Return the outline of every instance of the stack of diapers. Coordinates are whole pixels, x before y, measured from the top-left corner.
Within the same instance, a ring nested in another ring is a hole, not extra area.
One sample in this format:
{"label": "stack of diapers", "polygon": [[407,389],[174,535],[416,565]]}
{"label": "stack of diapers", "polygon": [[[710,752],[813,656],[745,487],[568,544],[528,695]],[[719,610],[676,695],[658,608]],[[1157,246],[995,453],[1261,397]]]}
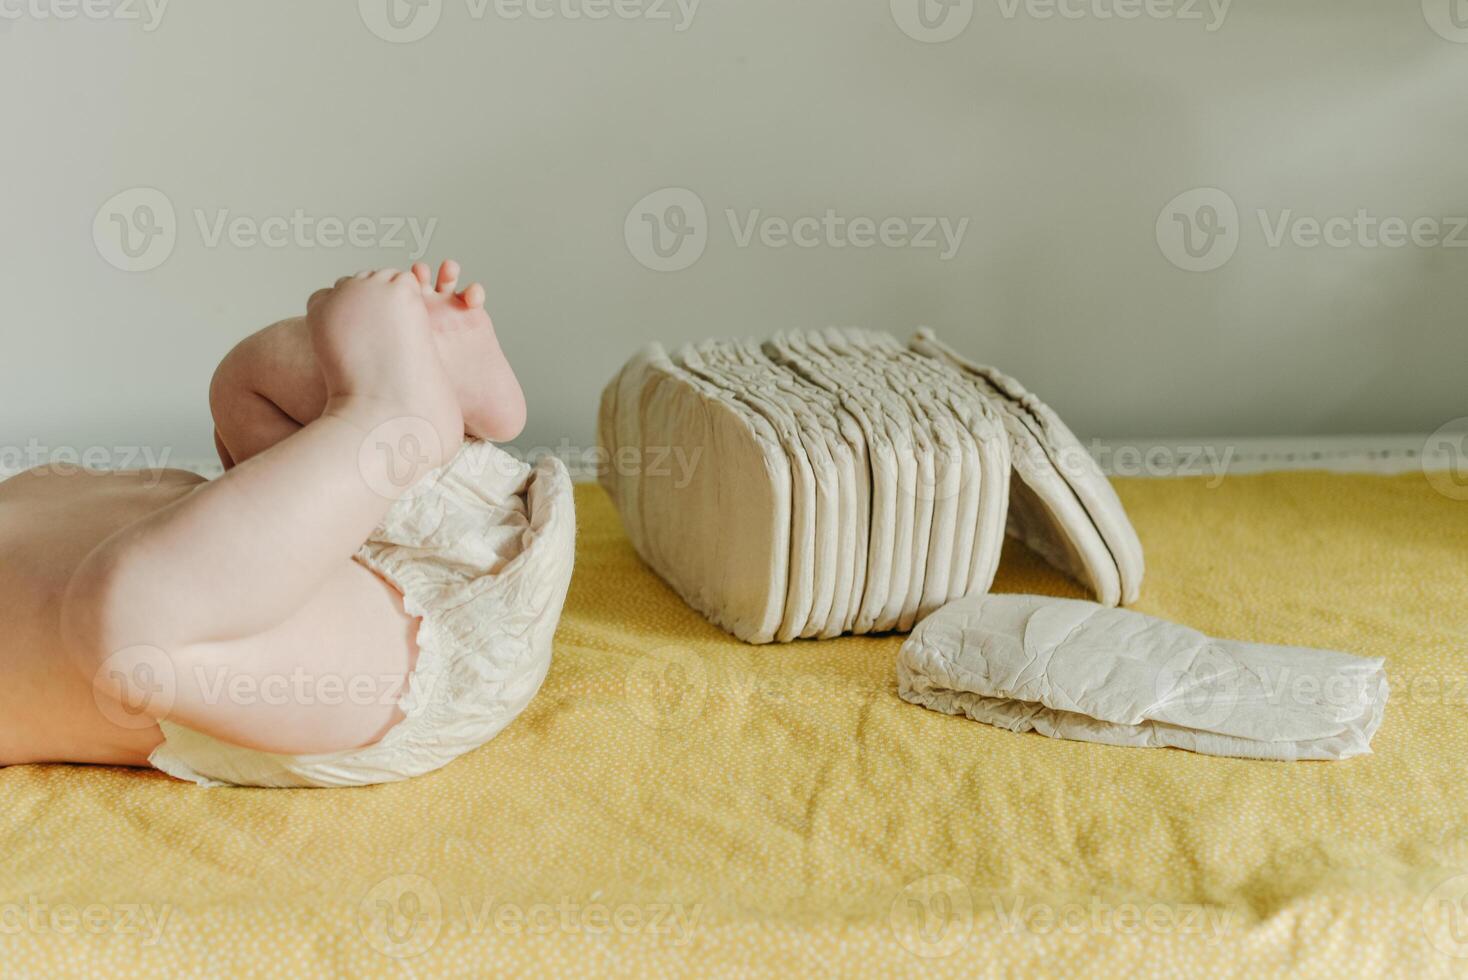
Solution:
{"label": "stack of diapers", "polygon": [[1018,732],[1132,747],[1173,747],[1212,755],[1274,760],[1336,760],[1370,752],[1369,744],[1380,723],[1389,691],[1382,661],[1328,651],[1214,639],[1187,627],[1089,602],[1032,596],[998,595],[961,598],[922,622],[902,646],[897,665],[899,696],[912,703]]}
{"label": "stack of diapers", "polygon": [[603,481],[640,556],[690,604],[715,623],[750,643],[911,629],[916,621],[959,597],[988,592],[996,570],[1006,528],[1109,605],[1135,600],[1144,574],[1141,546],[1108,480],[1054,412],[1001,371],[966,361],[925,329],[906,348],[889,335],[848,328],[780,334],[768,341],[706,341],[673,351],[651,344],[628,362],[602,394],[598,440],[607,460]]}

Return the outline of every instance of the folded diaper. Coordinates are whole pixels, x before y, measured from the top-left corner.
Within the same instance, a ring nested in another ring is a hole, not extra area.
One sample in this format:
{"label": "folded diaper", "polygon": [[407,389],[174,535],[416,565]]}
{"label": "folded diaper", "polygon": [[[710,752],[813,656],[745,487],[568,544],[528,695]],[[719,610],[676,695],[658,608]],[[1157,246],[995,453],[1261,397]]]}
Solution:
{"label": "folded diaper", "polygon": [[919,530],[925,516],[930,524],[930,511],[923,513],[919,483],[924,466],[932,466],[925,440],[919,437],[905,403],[885,387],[883,380],[833,343],[832,334],[812,333],[783,335],[783,346],[770,345],[785,370],[835,394],[858,421],[868,445],[869,475],[873,505],[868,544],[866,588],[854,631],[865,633],[903,628],[904,615],[917,612],[908,603],[916,567],[925,562],[928,529]]}
{"label": "folded diaper", "polygon": [[[776,640],[837,635],[841,631],[833,616],[843,621],[851,589],[849,560],[853,550],[854,496],[850,449],[837,435],[829,413],[822,413],[821,395],[773,364],[758,347],[742,341],[704,343],[675,352],[673,360],[727,393],[734,405],[770,425],[791,466],[791,542],[784,616]],[[844,549],[849,563],[843,576],[839,560]],[[844,591],[840,602],[836,598],[838,580]]]}
{"label": "folded diaper", "polygon": [[[860,493],[867,501],[866,551],[855,556],[863,586],[846,631],[863,633],[892,628],[897,620],[890,607],[895,583],[905,582],[910,572],[911,530],[912,509],[899,507],[900,468],[907,462],[915,473],[907,431],[884,410],[862,379],[845,377],[818,334],[781,334],[763,348],[792,381],[822,392],[850,422],[845,429],[857,456],[866,458],[866,468],[853,473]],[[905,552],[899,542],[905,519],[907,539]]]}
{"label": "folded diaper", "polygon": [[1135,602],[1139,596],[1144,570],[1142,547],[1113,488],[1091,456],[1051,408],[998,369],[972,363],[939,341],[931,330],[923,328],[912,341],[911,349],[956,367],[995,404],[1004,417],[1011,439],[1015,473],[1021,478],[1012,487],[1009,531],[1050,562],[1087,586],[1106,605]]}
{"label": "folded diaper", "polygon": [[231,745],[166,721],[160,724],[166,739],[149,758],[153,766],[173,776],[208,786],[337,787],[396,781],[431,772],[492,739],[528,706],[548,672],[553,638],[570,581],[574,559],[575,518],[571,481],[563,463],[549,456],[531,468],[489,443],[469,442],[454,459],[393,505],[382,525],[357,554],[357,560],[401,590],[408,614],[420,618],[418,658],[400,705],[405,717],[378,742],[363,748],[326,754],[291,756],[260,752]]}
{"label": "folded diaper", "polygon": [[771,373],[747,362],[752,355],[735,343],[721,345],[710,343],[684,347],[672,354],[672,361],[719,392],[733,410],[743,415],[750,426],[773,434],[774,441],[790,468],[790,539],[785,606],[775,638],[781,642],[809,635],[821,585],[816,580],[818,567],[834,573],[835,542],[831,492],[835,477],[829,460],[815,456],[793,408],[771,380]]}
{"label": "folded diaper", "polygon": [[[957,373],[934,361],[901,346],[887,334],[851,330],[843,332],[869,357],[883,361],[889,373],[905,378],[908,389],[925,394],[929,413],[946,413],[952,419],[960,453],[972,448],[974,457],[962,460],[952,538],[953,550],[947,593],[951,597],[987,591],[997,570],[1007,509],[1011,462],[1010,446],[1000,416],[991,400],[982,396]],[[934,544],[950,536],[948,523],[935,513]],[[919,612],[923,617],[946,602],[938,597],[946,590],[937,589]],[[949,500],[944,492],[938,499]]]}
{"label": "folded diaper", "polygon": [[1006,528],[1111,605],[1136,598],[1142,578],[1141,546],[1107,480],[1056,414],[1010,377],[962,359],[925,330],[907,347],[885,333],[830,328],[778,334],[768,342],[706,341],[671,352],[652,344],[629,361],[603,393],[597,432],[608,463],[602,479],[640,556],[692,606],[738,637],[753,643],[910,629],[915,621],[958,597],[988,591],[997,568]]}
{"label": "folded diaper", "polygon": [[1178,748],[1214,755],[1277,760],[1335,760],[1369,752],[1369,743],[1380,723],[1389,691],[1382,661],[1322,650],[1215,639],[1186,627],[1130,611],[1083,601],[1019,595],[992,595],[961,598],[920,623],[902,647],[897,662],[898,693],[909,702],[1015,731],[1125,746]]}
{"label": "folded diaper", "polygon": [[607,455],[602,481],[620,511],[625,527],[640,556],[690,604],[715,623],[751,643],[771,642],[784,623],[791,535],[791,466],[770,424],[733,404],[733,397],[674,363],[660,345],[652,344],[629,361],[603,394],[598,428],[600,445]]}

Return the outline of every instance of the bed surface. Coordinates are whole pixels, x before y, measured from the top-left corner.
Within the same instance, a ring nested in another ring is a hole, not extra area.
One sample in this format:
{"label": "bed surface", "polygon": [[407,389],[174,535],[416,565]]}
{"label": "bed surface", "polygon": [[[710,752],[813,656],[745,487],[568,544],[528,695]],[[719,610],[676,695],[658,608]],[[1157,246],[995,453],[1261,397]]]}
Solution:
{"label": "bed surface", "polygon": [[[1468,971],[1468,581],[1468,504],[1437,492],[1421,474],[1379,476],[1306,473],[1116,482],[1147,549],[1149,576],[1138,609],[1220,635],[1386,657],[1392,692],[1372,755],[1340,763],[1267,763],[1054,741],[929,712],[897,699],[893,664],[901,636],[746,647],[709,625],[637,561],[602,490],[579,485],[579,561],[547,684],[526,713],[492,743],[429,778],[359,791],[201,790],[153,772],[49,766],[0,769],[0,963],[8,976],[160,970],[425,975],[587,970],[635,976],[682,970],[985,975],[1207,970],[1223,974],[1285,969],[1426,976]],[[995,591],[1080,595],[1079,590],[1009,541]]]}

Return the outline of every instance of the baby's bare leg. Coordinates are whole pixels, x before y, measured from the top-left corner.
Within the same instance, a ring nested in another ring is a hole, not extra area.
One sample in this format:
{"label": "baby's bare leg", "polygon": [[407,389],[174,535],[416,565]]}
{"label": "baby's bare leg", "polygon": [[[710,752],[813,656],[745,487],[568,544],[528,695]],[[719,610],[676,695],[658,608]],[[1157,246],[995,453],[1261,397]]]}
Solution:
{"label": "baby's bare leg", "polygon": [[[378,273],[349,280],[318,296],[307,319],[328,398],[321,416],[213,482],[109,539],[87,558],[69,584],[63,608],[63,630],[73,656],[106,694],[135,705],[137,692],[127,690],[128,672],[102,669],[117,656],[161,657],[178,688],[156,715],[231,741],[273,751],[324,751],[321,741],[382,727],[383,705],[337,732],[322,732],[314,705],[286,705],[270,712],[220,696],[219,670],[234,676],[388,667],[404,671],[412,638],[403,618],[394,631],[390,589],[349,560],[382,519],[393,500],[459,448],[463,424],[429,331],[421,289],[406,273]],[[357,615],[389,628],[364,630]],[[340,663],[321,663],[323,650]]]}

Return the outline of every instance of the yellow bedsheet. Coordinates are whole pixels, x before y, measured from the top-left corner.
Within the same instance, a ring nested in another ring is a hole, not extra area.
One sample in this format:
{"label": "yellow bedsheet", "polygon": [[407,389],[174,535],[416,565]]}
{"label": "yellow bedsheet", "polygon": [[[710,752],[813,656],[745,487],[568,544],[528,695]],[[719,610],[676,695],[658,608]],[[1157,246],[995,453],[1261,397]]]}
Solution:
{"label": "yellow bedsheet", "polygon": [[[420,781],[360,790],[202,790],[147,771],[24,766],[0,771],[0,975],[111,974],[125,969],[421,976],[586,970],[632,976],[681,971],[994,975],[1203,969],[1226,974],[1278,969],[1440,975],[1468,969],[1468,506],[1439,494],[1422,478],[1294,474],[1208,480],[1118,481],[1148,552],[1149,578],[1139,609],[1221,635],[1385,656],[1393,689],[1373,755],[1345,762],[1280,764],[1054,741],[929,712],[897,699],[892,668],[900,636],[747,648],[705,623],[638,562],[600,488],[579,486],[579,563],[547,684],[531,708],[491,745]],[[996,589],[1077,595],[1075,589],[1011,542]]]}

